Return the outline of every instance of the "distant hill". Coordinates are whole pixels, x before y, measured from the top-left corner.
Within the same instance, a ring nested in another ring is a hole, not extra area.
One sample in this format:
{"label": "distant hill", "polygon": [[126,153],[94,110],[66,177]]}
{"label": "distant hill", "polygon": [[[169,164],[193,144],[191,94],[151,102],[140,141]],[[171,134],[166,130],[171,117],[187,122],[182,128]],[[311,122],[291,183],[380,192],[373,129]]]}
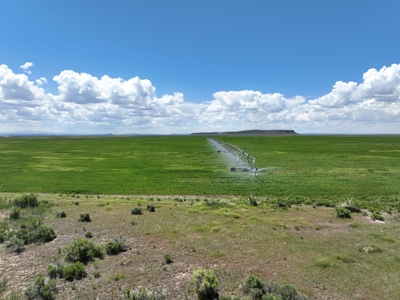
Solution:
{"label": "distant hill", "polygon": [[293,130],[242,130],[244,131],[240,131],[220,132],[203,132],[193,133],[190,135],[243,135],[248,135],[252,136],[267,135],[269,136],[274,135],[274,136],[279,135],[297,135],[297,133]]}

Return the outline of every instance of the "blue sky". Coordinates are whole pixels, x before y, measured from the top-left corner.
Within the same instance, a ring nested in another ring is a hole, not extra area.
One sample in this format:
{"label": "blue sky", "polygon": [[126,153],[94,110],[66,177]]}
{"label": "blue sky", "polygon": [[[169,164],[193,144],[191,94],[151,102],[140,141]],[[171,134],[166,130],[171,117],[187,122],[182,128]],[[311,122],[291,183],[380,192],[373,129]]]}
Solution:
{"label": "blue sky", "polygon": [[400,133],[400,44],[399,1],[233,1],[39,1],[18,0],[3,2],[0,7],[0,132],[33,131],[64,133],[186,133],[197,131],[213,131],[255,129],[293,129],[301,133]]}

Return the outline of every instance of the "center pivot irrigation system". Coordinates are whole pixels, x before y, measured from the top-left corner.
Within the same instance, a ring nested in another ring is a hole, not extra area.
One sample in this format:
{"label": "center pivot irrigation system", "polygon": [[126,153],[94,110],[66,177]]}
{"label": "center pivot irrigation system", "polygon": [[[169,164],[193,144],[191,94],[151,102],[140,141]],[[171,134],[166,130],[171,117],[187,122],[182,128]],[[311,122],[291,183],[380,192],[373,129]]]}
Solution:
{"label": "center pivot irrigation system", "polygon": [[230,168],[230,172],[247,172],[254,173],[255,176],[257,176],[257,168],[255,162],[256,162],[256,158],[252,156],[247,152],[231,144],[223,142],[220,140],[213,138],[208,138],[211,144],[218,149],[218,153],[224,152],[229,154],[232,158],[236,159],[236,165]]}

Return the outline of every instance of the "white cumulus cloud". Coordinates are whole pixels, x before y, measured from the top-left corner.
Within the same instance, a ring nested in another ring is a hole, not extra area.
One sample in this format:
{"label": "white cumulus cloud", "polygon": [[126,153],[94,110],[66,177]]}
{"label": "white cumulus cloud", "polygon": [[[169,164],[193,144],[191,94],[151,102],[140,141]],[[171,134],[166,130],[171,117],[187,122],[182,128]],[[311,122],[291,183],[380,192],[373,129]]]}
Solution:
{"label": "white cumulus cloud", "polygon": [[42,84],[47,84],[48,82],[46,78],[44,77],[40,77],[40,78],[35,80],[36,85],[39,86],[44,85]]}
{"label": "white cumulus cloud", "polygon": [[347,83],[341,82],[337,82],[330,93],[314,100],[308,102],[309,109],[319,109],[323,111],[328,115],[334,115],[341,116],[342,119],[351,120],[362,122],[378,121],[383,122],[400,122],[400,65],[394,64],[389,67],[384,67],[379,70],[371,69],[364,73],[363,78],[363,82],[359,84],[352,82]]}
{"label": "white cumulus cloud", "polygon": [[31,71],[29,71],[29,68],[33,66],[33,63],[31,62],[26,62],[26,63],[20,66],[20,68],[24,70],[25,73],[30,74],[31,74]]}
{"label": "white cumulus cloud", "polygon": [[[286,97],[280,93],[266,93],[250,90],[228,91],[219,91],[213,94],[213,100],[200,103],[192,103],[185,100],[183,93],[179,92],[158,96],[155,87],[150,80],[137,77],[126,80],[105,75],[99,78],[86,73],[78,73],[72,70],[65,70],[52,78],[58,86],[58,94],[46,93],[42,87],[47,81],[44,76],[32,81],[24,74],[16,74],[5,65],[0,65],[0,127],[13,131],[31,129],[78,133],[103,132],[126,133],[132,132],[153,133],[185,133],[197,131],[209,131],[253,129],[293,129],[300,132],[332,132],[375,133],[379,132],[400,133],[400,65],[393,64],[379,70],[371,69],[364,73],[361,83],[339,81],[333,84],[331,93],[307,101],[304,96]],[[33,63],[26,63],[20,67],[27,73]]]}
{"label": "white cumulus cloud", "polygon": [[0,66],[0,128],[4,130],[8,129],[12,131],[17,129],[22,130],[29,130],[40,127],[42,122],[47,120],[51,117],[49,113],[50,103],[44,90],[36,85],[24,74],[14,74],[13,71],[4,64]]}
{"label": "white cumulus cloud", "polygon": [[105,124],[113,126],[132,128],[136,126],[140,128],[162,128],[166,123],[169,127],[180,125],[176,122],[182,118],[187,118],[187,111],[184,102],[184,97],[182,93],[177,92],[172,95],[163,95],[160,99],[156,95],[156,91],[150,80],[135,77],[128,80],[124,80],[120,78],[112,78],[106,75],[101,77],[100,79],[89,74],[83,73],[79,74],[71,70],[63,71],[52,79],[58,84],[59,94],[53,97],[55,107],[58,112],[62,112],[61,119],[66,122],[83,122],[91,125],[98,124]]}

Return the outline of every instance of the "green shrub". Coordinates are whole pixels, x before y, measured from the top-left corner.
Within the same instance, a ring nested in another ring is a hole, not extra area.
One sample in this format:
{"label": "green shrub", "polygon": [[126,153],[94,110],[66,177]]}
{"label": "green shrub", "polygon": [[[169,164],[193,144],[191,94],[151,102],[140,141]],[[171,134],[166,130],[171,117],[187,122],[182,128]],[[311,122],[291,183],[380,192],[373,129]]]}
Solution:
{"label": "green shrub", "polygon": [[106,253],[109,255],[116,255],[120,253],[120,252],[124,252],[128,250],[128,246],[125,245],[125,241],[121,238],[123,237],[118,237],[120,238],[115,238],[114,241],[110,242],[107,243],[105,249],[106,247]]}
{"label": "green shrub", "polygon": [[56,218],[65,218],[66,217],[66,213],[63,211],[59,212],[56,213]]}
{"label": "green shrub", "polygon": [[22,296],[16,292],[15,291],[11,291],[11,292],[8,296],[3,299],[5,300],[20,300]]}
{"label": "green shrub", "polygon": [[25,292],[25,295],[28,300],[35,300],[40,299],[47,300],[51,300],[55,299],[55,295],[54,294],[58,292],[55,279],[50,279],[46,284],[44,276],[40,276],[35,279],[34,283],[29,286]]}
{"label": "green shrub", "polygon": [[2,294],[6,288],[7,282],[7,278],[3,277],[2,281],[1,279],[0,282],[0,294]]}
{"label": "green shrub", "polygon": [[130,225],[136,225],[137,223],[138,222],[134,219],[131,219],[130,221]]}
{"label": "green shrub", "polygon": [[4,243],[5,240],[7,236],[7,233],[5,231],[1,230],[0,231],[0,244]]}
{"label": "green shrub", "polygon": [[25,250],[24,245],[25,245],[25,241],[22,239],[21,239],[14,235],[13,234],[10,238],[9,242],[6,247],[12,249],[10,250],[18,254],[24,251]]}
{"label": "green shrub", "polygon": [[264,285],[264,282],[258,277],[254,275],[250,275],[250,276],[246,278],[245,282],[242,287],[243,292],[248,295],[249,295],[254,299],[261,299],[264,294],[265,296],[266,292]]}
{"label": "green shrub", "polygon": [[8,222],[4,221],[2,222],[0,222],[0,243],[2,243],[6,240],[8,236],[7,231],[11,230],[10,229]]}
{"label": "green shrub", "polygon": [[291,285],[284,285],[280,286],[273,282],[263,282],[259,277],[252,275],[248,276],[245,281],[242,287],[242,289],[245,294],[250,296],[252,300],[306,300],[307,297],[299,293],[295,287]]}
{"label": "green shrub", "polygon": [[378,212],[374,211],[375,212],[372,212],[371,216],[370,216],[373,221],[380,220],[378,221],[383,221],[385,220],[383,216]]}
{"label": "green shrub", "polygon": [[213,257],[217,258],[221,258],[226,256],[225,252],[219,250],[215,250],[217,251],[214,251],[211,253]]}
{"label": "green shrub", "polygon": [[172,257],[173,256],[169,253],[166,253],[164,256],[164,260],[166,264],[171,264],[173,262]]}
{"label": "green shrub", "polygon": [[21,229],[11,233],[18,238],[24,240],[25,244],[40,243],[45,243],[54,240],[56,236],[55,232],[53,228],[44,224],[42,225],[40,220],[32,219],[34,220],[26,224],[21,224]]}
{"label": "green shrub", "polygon": [[24,241],[25,244],[38,243],[45,243],[53,240],[56,236],[54,229],[52,227],[42,224],[42,221],[40,219],[30,218],[26,223],[22,224],[20,229],[16,231],[9,232],[8,236],[11,237],[13,236],[19,239]]}
{"label": "green shrub", "polygon": [[44,243],[49,242],[55,239],[56,238],[56,234],[53,228],[49,226],[42,224],[44,225],[41,225],[35,230],[31,232],[27,241],[28,244],[33,243]]}
{"label": "green shrub", "polygon": [[248,198],[249,205],[254,206],[258,206],[257,200],[256,196],[252,195],[251,194]]}
{"label": "green shrub", "polygon": [[349,210],[346,208],[342,206],[339,206],[335,208],[336,213],[336,217],[339,218],[351,218],[350,210]]}
{"label": "green shrub", "polygon": [[352,222],[347,225],[350,225],[348,226],[352,228],[356,228],[360,227],[360,224],[356,222]]}
{"label": "green shrub", "polygon": [[114,277],[114,280],[117,281],[124,279],[125,279],[125,275],[116,274]]}
{"label": "green shrub", "polygon": [[272,208],[286,210],[291,207],[291,203],[290,200],[281,199],[277,199],[275,200],[274,200],[271,206]]}
{"label": "green shrub", "polygon": [[162,289],[152,288],[145,288],[143,287],[132,291],[128,289],[124,292],[124,299],[129,300],[165,300],[166,298],[165,294],[163,293]]}
{"label": "green shrub", "polygon": [[360,204],[356,201],[352,199],[348,200],[342,205],[351,212],[353,212],[357,213],[361,212]]}
{"label": "green shrub", "polygon": [[32,194],[28,194],[30,195],[24,195],[20,197],[13,200],[13,204],[21,208],[31,207],[35,207],[39,205],[38,199],[36,195]]}
{"label": "green shrub", "polygon": [[77,206],[79,205],[79,201],[74,201],[76,202],[72,202]]}
{"label": "green shrub", "polygon": [[283,285],[282,285],[279,290],[280,296],[282,300],[295,300],[306,299],[303,295],[299,294],[297,290],[294,286],[287,284]]}
{"label": "green shrub", "polygon": [[100,272],[99,271],[95,271],[94,270],[93,275],[95,278],[99,278],[100,276]]}
{"label": "green shrub", "polygon": [[321,268],[327,268],[332,267],[336,265],[334,260],[328,257],[323,257],[315,259],[315,265]]}
{"label": "green shrub", "polygon": [[62,264],[58,264],[56,265],[49,265],[46,272],[49,277],[52,278],[56,279],[57,277],[62,278],[64,277],[64,267]]}
{"label": "green shrub", "polygon": [[203,205],[208,206],[206,207],[214,208],[214,209],[223,207],[227,206],[227,203],[219,200],[212,200],[204,199],[203,201]]}
{"label": "green shrub", "polygon": [[346,264],[355,263],[356,261],[355,259],[347,255],[340,254],[336,254],[335,253],[334,258],[337,260],[341,262]]}
{"label": "green shrub", "polygon": [[65,249],[66,254],[65,257],[67,261],[72,262],[78,262],[86,263],[90,261],[94,260],[94,258],[103,258],[103,254],[100,246],[93,242],[87,239],[83,238],[78,238],[70,245]]}
{"label": "green shrub", "polygon": [[85,234],[85,237],[88,238],[92,238],[93,236],[92,232],[91,231],[87,231]]}
{"label": "green shrub", "polygon": [[[273,282],[264,282],[264,288],[268,296],[274,296],[279,297],[279,290],[280,289],[279,285]],[[273,299],[272,297],[271,299]]]}
{"label": "green shrub", "polygon": [[81,215],[80,213],[79,221],[82,222],[91,222],[91,218],[89,213],[82,213]]}
{"label": "green shrub", "polygon": [[194,283],[197,296],[199,300],[210,300],[219,298],[218,287],[219,283],[218,279],[213,270],[209,269],[200,269],[195,271],[192,278],[192,282]]}
{"label": "green shrub", "polygon": [[85,266],[83,263],[78,261],[73,264],[68,266],[64,268],[63,272],[63,276],[66,280],[71,281],[76,280],[74,279],[79,280],[85,277],[86,277],[86,273]]}
{"label": "green shrub", "polygon": [[9,235],[9,238],[11,238],[11,236],[14,236],[22,240],[24,240],[24,244],[25,243],[30,239],[29,234],[30,236],[30,232],[25,228],[21,228],[21,229],[14,231],[10,231],[8,235]]}
{"label": "green shrub", "polygon": [[147,204],[147,210],[150,212],[155,212],[155,207],[151,204]]}
{"label": "green shrub", "polygon": [[9,216],[10,220],[18,220],[20,217],[20,210],[17,208],[19,207],[13,206],[10,210]]}
{"label": "green shrub", "polygon": [[42,225],[42,220],[40,219],[35,218],[31,217],[25,223],[21,225],[21,228],[25,228],[30,231],[34,231],[35,230],[40,226]]}
{"label": "green shrub", "polygon": [[141,215],[142,213],[142,208],[138,206],[136,208],[135,206],[132,210],[131,208],[131,214],[137,215]]}

